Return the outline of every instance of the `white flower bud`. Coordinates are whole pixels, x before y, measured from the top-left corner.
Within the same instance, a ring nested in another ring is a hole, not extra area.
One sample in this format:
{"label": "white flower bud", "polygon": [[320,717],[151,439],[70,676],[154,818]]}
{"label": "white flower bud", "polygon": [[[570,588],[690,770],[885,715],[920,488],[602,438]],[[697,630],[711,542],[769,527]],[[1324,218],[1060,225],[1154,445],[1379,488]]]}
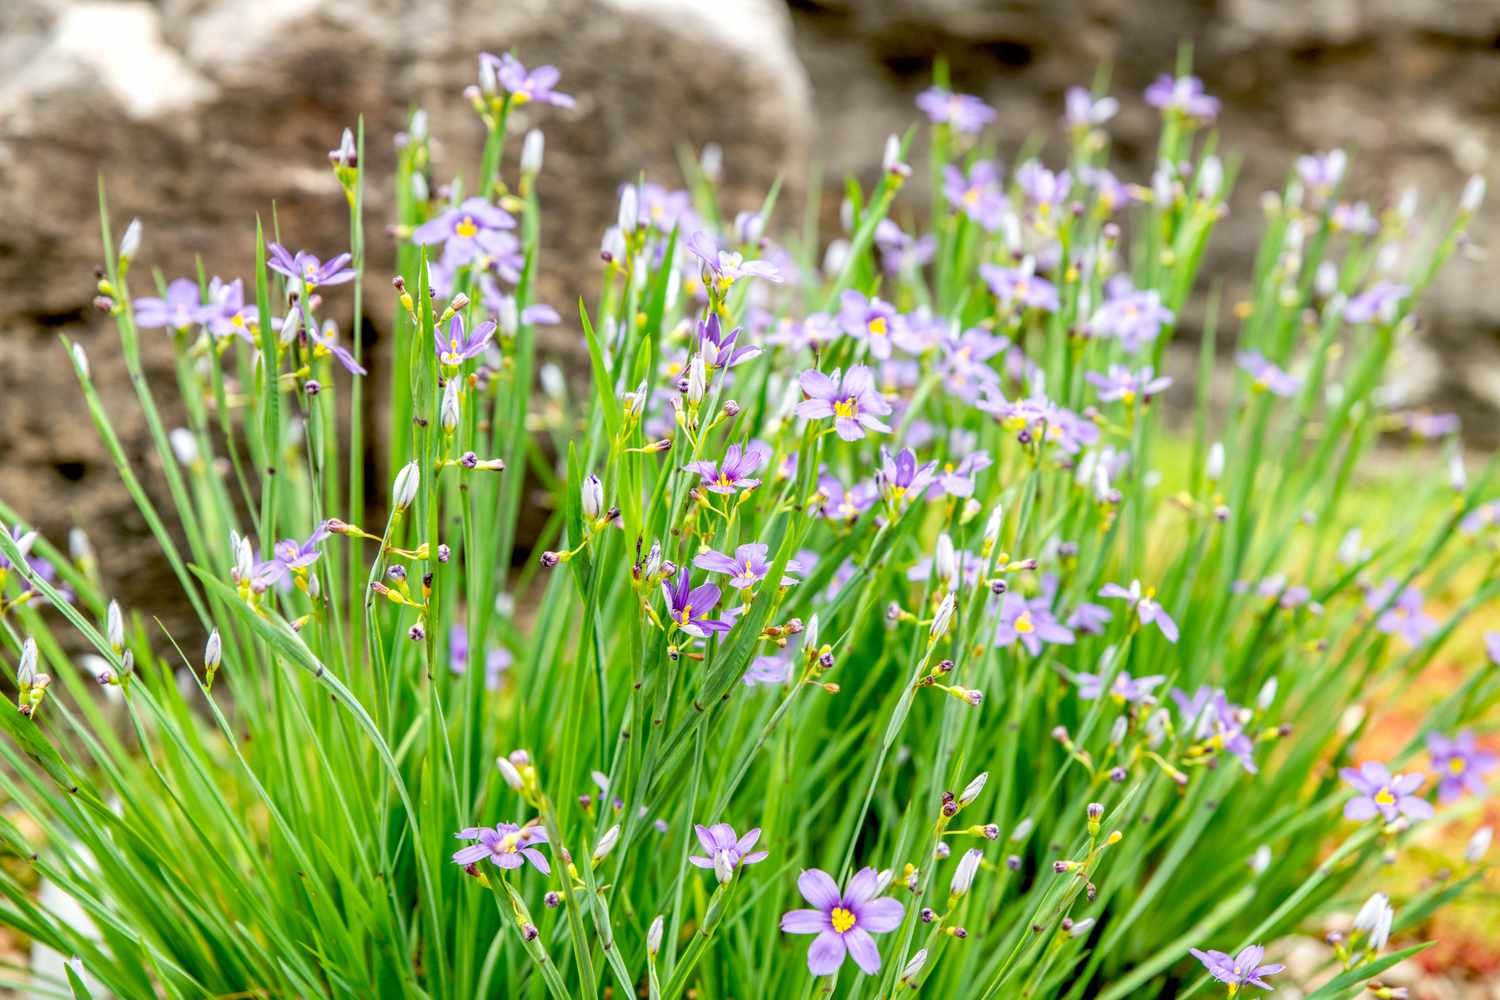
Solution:
{"label": "white flower bud", "polygon": [[945,532],[940,535],[937,541],[933,564],[936,578],[947,586],[952,587],[958,575],[957,557],[951,537]]}
{"label": "white flower bud", "polygon": [[1377,892],[1362,906],[1354,921],[1354,928],[1365,931],[1368,936],[1368,947],[1372,950],[1378,951],[1384,947],[1388,940],[1394,916],[1394,910],[1390,905],[1386,894]]}
{"label": "white flower bud", "polygon": [[689,372],[687,398],[689,402],[695,405],[701,403],[707,393],[707,375],[706,362],[701,352],[694,355],[689,367]]}
{"label": "white flower bud", "polygon": [[580,500],[583,513],[588,520],[596,520],[602,515],[604,508],[604,500],[602,483],[598,476],[592,473],[585,478],[580,487]]}
{"label": "white flower bud", "polygon": [[841,272],[848,257],[850,249],[850,245],[848,241],[841,238],[830,242],[824,254],[822,269],[825,275],[830,276],[835,275]]}
{"label": "white flower bud", "polygon": [[998,544],[1003,522],[1004,511],[1002,505],[997,504],[991,513],[986,523],[983,538],[986,547],[992,548]]}
{"label": "white flower bud", "polygon": [[649,926],[646,938],[648,953],[653,957],[659,953],[664,929],[664,919],[659,915],[654,918]]}
{"label": "white flower bud", "polygon": [[180,465],[189,466],[196,462],[198,458],[198,450],[197,441],[191,431],[185,428],[176,428],[168,433],[170,445]]}
{"label": "white flower bud", "polygon": [[840,202],[839,218],[842,229],[846,232],[852,231],[854,227],[854,207],[853,203],[850,199],[846,198]]}
{"label": "white flower bud", "polygon": [[600,249],[600,255],[614,262],[622,262],[626,254],[626,247],[624,235],[617,226],[611,226],[605,232],[601,240]]}
{"label": "white flower bud", "polygon": [[623,187],[620,194],[617,221],[618,228],[623,232],[628,234],[637,228],[639,221],[639,195],[635,185],[631,184]]}
{"label": "white flower bud", "polygon": [[77,563],[95,562],[96,556],[93,547],[85,531],[81,528],[76,527],[69,530],[68,539],[70,556]]}
{"label": "white flower bud", "polygon": [[75,342],[72,346],[72,352],[74,363],[81,374],[84,378],[88,378],[90,374],[90,368],[88,358],[82,344]]}
{"label": "white flower bud", "polygon": [[36,682],[37,678],[38,649],[34,638],[28,637],[23,643],[20,657],[17,668],[17,685],[23,689],[33,686]]}
{"label": "white flower bud", "polygon": [[924,947],[916,953],[903,969],[900,976],[901,981],[910,987],[915,988],[915,980],[925,966],[928,956],[928,950]]}
{"label": "white flower bud", "polygon": [[216,669],[222,662],[222,640],[218,628],[213,628],[206,642],[204,656],[204,665],[208,670]]}
{"label": "white flower bud", "polygon": [[1218,483],[1222,478],[1225,470],[1226,460],[1226,452],[1222,442],[1216,441],[1210,446],[1205,466],[1205,474],[1210,483]]}
{"label": "white flower bud", "polygon": [[1034,826],[1034,820],[1030,817],[1024,817],[1016,826],[1010,835],[1009,839],[1013,842],[1019,842],[1025,840],[1032,830]]}
{"label": "white flower bud", "polygon": [[596,865],[605,859],[618,843],[621,833],[621,828],[619,824],[615,824],[608,829],[600,839],[591,855],[592,861]]}
{"label": "white flower bud", "polygon": [[734,867],[727,851],[717,851],[713,856],[715,876],[720,885],[729,883],[733,879],[734,873]]}
{"label": "white flower bud", "polygon": [[1326,299],[1332,296],[1338,290],[1339,274],[1338,267],[1330,260],[1324,260],[1319,265],[1316,273],[1314,286],[1318,295]]}
{"label": "white flower bud", "polygon": [[461,421],[462,413],[458,392],[459,384],[459,379],[453,378],[448,381],[445,387],[440,407],[440,422],[443,430],[450,434],[455,433]]}
{"label": "white flower bud", "polygon": [[507,785],[516,792],[521,792],[524,788],[524,779],[515,765],[508,757],[502,755],[496,758],[496,765]]}
{"label": "white flower bud", "polygon": [[888,172],[901,167],[901,144],[900,137],[894,133],[887,137],[883,153],[882,164],[883,171]]}
{"label": "white flower bud", "polygon": [[960,806],[966,806],[976,799],[982,791],[988,779],[988,772],[982,772],[969,782],[958,796],[957,801]]}
{"label": "white flower bud", "polygon": [[485,96],[493,96],[499,92],[499,83],[497,73],[494,65],[487,57],[479,60],[479,72],[478,76],[480,89]]}
{"label": "white flower bud", "polygon": [[1199,170],[1198,187],[1200,196],[1207,201],[1216,201],[1222,189],[1224,177],[1222,162],[1216,156],[1210,155],[1204,159]]}
{"label": "white flower bud", "polygon": [[1081,937],[1087,934],[1096,921],[1094,917],[1088,917],[1075,922],[1069,927],[1068,931],[1069,935],[1075,938]]}
{"label": "white flower bud", "polygon": [[675,308],[681,296],[682,275],[680,270],[673,268],[668,274],[664,297],[665,309],[669,312]]}
{"label": "white flower bud", "polygon": [[951,624],[956,604],[953,593],[951,591],[946,594],[937,611],[932,622],[929,635],[930,641],[935,642],[942,638],[947,632]]}
{"label": "white flower bud", "polygon": [[425,175],[419,172],[413,172],[410,178],[410,190],[413,200],[419,203],[424,203],[430,200],[431,195],[430,188]]}
{"label": "white flower bud", "polygon": [[1473,214],[1480,206],[1485,196],[1486,190],[1486,181],[1484,177],[1478,174],[1474,174],[1468,180],[1464,188],[1460,201],[1461,211],[1466,214]]}
{"label": "white flower bud", "polygon": [[397,512],[403,511],[411,505],[415,498],[420,485],[420,466],[415,460],[404,465],[397,475],[393,487],[393,506]]}
{"label": "white flower bud", "polygon": [[717,143],[709,143],[704,146],[700,156],[700,168],[707,179],[715,182],[719,180],[722,174],[723,154],[722,148]]}
{"label": "white flower bud", "polygon": [[1109,740],[1110,744],[1114,746],[1119,746],[1123,741],[1127,733],[1128,722],[1125,716],[1118,716],[1112,725]]}
{"label": "white flower bud", "polygon": [[967,893],[971,887],[983,856],[982,852],[978,849],[969,849],[961,858],[953,875],[950,887],[950,897],[960,897]]}
{"label": "white flower bud", "polygon": [[1462,493],[1467,489],[1468,480],[1462,450],[1456,448],[1450,453],[1448,466],[1450,487],[1456,492]]}
{"label": "white flower bud", "polygon": [[894,869],[887,868],[877,872],[877,877],[876,886],[873,895],[877,896],[885,892],[893,880],[894,876]]}
{"label": "white flower bud", "polygon": [[107,608],[106,623],[106,633],[110,646],[118,653],[123,649],[125,642],[125,635],[122,611],[117,601],[111,600]]}
{"label": "white flower bud", "polygon": [[1475,864],[1482,860],[1488,851],[1492,840],[1492,829],[1488,826],[1478,828],[1466,843],[1465,858],[1468,863]]}
{"label": "white flower bud", "polygon": [[428,117],[425,111],[419,109],[412,114],[408,128],[408,134],[413,141],[422,141],[428,137]]}
{"label": "white flower bud", "polygon": [[1256,850],[1247,864],[1255,874],[1260,874],[1267,870],[1272,859],[1272,852],[1268,845],[1262,843]]}
{"label": "white flower bud", "polygon": [[140,248],[142,237],[142,225],[139,218],[133,218],[124,231],[119,247],[119,257],[122,264],[134,258]]}
{"label": "white flower bud", "polygon": [[520,162],[520,169],[523,174],[534,175],[540,172],[543,165],[545,142],[543,133],[537,129],[533,129],[527,132],[523,140]]}

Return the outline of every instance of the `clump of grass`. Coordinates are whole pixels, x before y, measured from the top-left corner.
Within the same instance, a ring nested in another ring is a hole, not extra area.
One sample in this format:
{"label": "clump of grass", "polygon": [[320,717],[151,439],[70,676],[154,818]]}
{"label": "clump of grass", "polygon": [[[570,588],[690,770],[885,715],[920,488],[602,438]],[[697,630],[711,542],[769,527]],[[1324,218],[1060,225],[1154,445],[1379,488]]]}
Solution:
{"label": "clump of grass", "polygon": [[[149,239],[133,224],[117,244],[106,213],[100,306],[113,314],[173,505],[158,511],[119,443],[79,346],[66,345],[93,420],[210,641],[201,655],[109,599],[84,536],[60,553],[5,509],[3,627],[21,710],[2,713],[0,791],[29,822],[1,821],[0,922],[78,962],[36,989],[62,996],[199,997],[752,996],[1123,998],[1262,988],[1281,970],[1258,947],[1362,902],[1423,826],[1472,815],[1492,759],[1460,733],[1494,710],[1500,679],[1478,660],[1388,766],[1354,759],[1370,694],[1418,674],[1457,627],[1500,593],[1491,472],[1411,475],[1379,524],[1351,506],[1350,477],[1389,420],[1377,391],[1432,276],[1460,242],[1482,192],[1471,185],[1455,213],[1400,204],[1376,216],[1340,198],[1343,154],[1308,160],[1264,203],[1265,229],[1249,299],[1231,310],[1237,377],[1228,410],[1214,414],[1206,386],[1224,335],[1205,330],[1189,445],[1161,427],[1162,361],[1233,179],[1212,150],[1216,104],[1184,70],[1147,92],[1163,113],[1158,170],[1143,186],[1107,173],[1109,100],[1070,94],[1066,172],[1029,160],[1006,176],[984,131],[994,112],[938,82],[923,98],[936,203],[924,235],[897,224],[917,130],[892,138],[874,187],[846,186],[845,234],[830,247],[772,241],[775,197],[730,221],[716,201],[717,155],[693,164],[686,192],[629,184],[604,246],[601,291],[577,311],[592,367],[582,396],[538,363],[537,326],[561,318],[534,298],[543,237],[541,134],[506,160],[507,122],[520,102],[568,104],[553,73],[488,55],[468,96],[489,136],[471,194],[433,178],[424,116],[399,137],[390,423],[373,443],[399,472],[380,511],[364,505],[364,336],[325,321],[325,299],[366,297],[363,129],[329,155],[348,199],[350,253],[322,261],[261,233],[248,281],[155,278],[152,297],[131,290],[132,265]],[[1484,875],[1482,834],[1461,867],[1395,899],[1371,897],[1315,997],[1351,997],[1416,948],[1425,918]],[[171,338],[187,426],[168,431],[140,368],[141,337]],[[518,515],[550,495],[538,550],[516,569]],[[39,878],[79,904],[86,921],[38,902]],[[1439,617],[1416,587],[1464,590]]]}

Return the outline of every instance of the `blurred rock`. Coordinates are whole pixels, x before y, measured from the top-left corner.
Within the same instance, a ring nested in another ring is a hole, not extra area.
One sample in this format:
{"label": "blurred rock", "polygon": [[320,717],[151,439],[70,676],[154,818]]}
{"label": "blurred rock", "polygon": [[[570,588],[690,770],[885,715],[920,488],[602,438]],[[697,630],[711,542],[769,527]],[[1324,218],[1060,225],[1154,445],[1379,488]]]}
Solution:
{"label": "blurred rock", "polygon": [[[477,52],[514,50],[527,64],[555,63],[576,109],[524,108],[511,117],[515,137],[534,125],[547,131],[546,167],[539,186],[544,208],[541,298],[571,316],[571,302],[597,288],[599,236],[613,218],[617,186],[640,175],[678,184],[678,144],[720,143],[730,197],[756,205],[778,172],[806,160],[810,129],[808,85],[791,45],[788,15],[776,0],[722,0],[709,10],[688,0],[208,0],[5,0],[0,15],[0,229],[0,425],[7,430],[0,495],[56,541],[74,521],[93,526],[106,574],[131,577],[120,595],[129,604],[175,586],[94,434],[56,337],[63,332],[86,345],[102,395],[142,479],[165,508],[165,488],[132,391],[121,369],[113,325],[90,307],[99,259],[96,178],[106,181],[117,235],[132,215],[145,223],[145,242],[132,277],[135,294],[149,294],[153,266],[168,278],[195,273],[197,257],[210,274],[251,277],[255,216],[275,221],[284,242],[326,257],[347,248],[346,208],[324,154],[363,113],[367,132],[369,265],[367,333],[375,391],[387,384],[378,363],[393,304],[383,289],[395,255],[382,227],[392,219],[393,138],[414,106],[430,111],[438,179],[475,172],[484,134],[460,92],[476,78]],[[148,377],[172,423],[176,389],[165,336],[146,331]],[[576,320],[555,328],[555,350],[577,351]],[[334,293],[329,305],[347,329],[350,296]],[[370,480],[376,490],[389,481],[383,469]]]}
{"label": "blurred rock", "polygon": [[[1212,240],[1200,288],[1221,277],[1231,300],[1249,272],[1261,226],[1258,194],[1283,183],[1298,153],[1341,146],[1352,154],[1352,197],[1368,199],[1377,210],[1410,186],[1422,191],[1425,211],[1452,206],[1470,173],[1486,174],[1491,193],[1471,231],[1480,243],[1500,240],[1500,166],[1489,156],[1500,129],[1499,5],[1481,0],[1156,0],[1148,6],[1115,0],[1019,0],[1002,4],[943,0],[791,0],[798,48],[812,80],[824,168],[836,176],[850,171],[869,181],[878,172],[883,139],[916,120],[913,97],[930,83],[933,57],[946,56],[956,88],[982,95],[998,109],[1001,150],[1010,155],[1029,139],[1045,139],[1044,155],[1061,156],[1057,124],[1068,85],[1088,85],[1102,67],[1123,108],[1111,127],[1116,171],[1126,180],[1147,182],[1154,162],[1157,118],[1139,96],[1156,74],[1173,69],[1180,41],[1194,40],[1194,69],[1224,102],[1219,149],[1241,161],[1232,213]],[[1422,305],[1425,346],[1412,354],[1436,359],[1403,381],[1404,403],[1460,413],[1468,443],[1493,447],[1500,438],[1500,284],[1481,280],[1484,266],[1474,248],[1449,266]],[[923,178],[917,176],[897,213],[925,219]]]}

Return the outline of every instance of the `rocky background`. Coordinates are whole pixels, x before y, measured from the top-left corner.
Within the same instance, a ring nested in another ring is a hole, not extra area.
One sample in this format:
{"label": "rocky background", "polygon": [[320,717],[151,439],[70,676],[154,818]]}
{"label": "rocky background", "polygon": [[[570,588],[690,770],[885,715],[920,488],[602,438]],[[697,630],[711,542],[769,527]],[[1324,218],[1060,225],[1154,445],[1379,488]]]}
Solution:
{"label": "rocky background", "polygon": [[[526,110],[512,124],[546,126],[544,299],[570,315],[569,304],[596,287],[598,237],[612,217],[617,184],[639,174],[675,184],[679,150],[721,143],[730,195],[750,207],[778,173],[788,180],[785,219],[793,219],[812,162],[828,177],[874,174],[885,135],[907,127],[935,55],[948,58],[956,87],[979,93],[998,107],[1007,150],[1054,129],[1065,88],[1107,68],[1123,109],[1113,126],[1120,174],[1134,181],[1149,177],[1155,119],[1138,94],[1191,40],[1198,70],[1224,105],[1221,148],[1243,157],[1234,211],[1216,236],[1208,277],[1246,274],[1259,222],[1256,194],[1281,182],[1298,152],[1342,146],[1354,151],[1353,190],[1379,206],[1409,185],[1451,202],[1469,172],[1488,173],[1492,194],[1474,231],[1482,242],[1500,231],[1500,174],[1488,155],[1500,122],[1500,2],[1487,0],[627,0],[2,0],[0,17],[0,495],[55,540],[74,522],[94,527],[105,571],[123,582],[122,598],[142,598],[172,584],[87,419],[56,338],[63,332],[85,344],[107,405],[148,485],[162,487],[109,322],[91,309],[92,271],[98,259],[95,182],[105,177],[117,226],[138,215],[147,227],[137,294],[154,266],[168,276],[193,273],[199,256],[211,274],[249,275],[255,215],[275,211],[285,242],[326,256],[346,247],[345,208],[323,154],[362,112],[368,137],[371,294],[367,295],[374,385],[391,308],[379,276],[391,272],[392,246],[379,227],[390,215],[391,138],[414,106],[427,108],[442,145],[437,176],[475,170],[481,133],[460,92],[474,79],[476,51],[513,49],[528,63],[555,62],[578,108]],[[1470,442],[1490,446],[1500,437],[1500,283],[1486,280],[1482,259],[1452,265],[1426,307],[1424,338],[1403,367],[1407,399],[1462,414]],[[149,372],[168,401],[175,395],[164,342],[147,334]],[[552,345],[559,355],[577,352],[578,331],[565,324]],[[902,205],[916,216],[926,195],[917,177]],[[382,490],[390,477],[377,467],[369,481]]]}

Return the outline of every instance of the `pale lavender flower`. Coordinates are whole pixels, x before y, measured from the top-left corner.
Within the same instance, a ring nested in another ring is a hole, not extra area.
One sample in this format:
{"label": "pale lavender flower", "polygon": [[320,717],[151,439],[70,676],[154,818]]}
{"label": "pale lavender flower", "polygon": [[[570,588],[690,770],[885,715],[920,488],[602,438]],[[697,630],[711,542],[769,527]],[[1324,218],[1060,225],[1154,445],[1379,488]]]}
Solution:
{"label": "pale lavender flower", "polygon": [[1117,338],[1125,350],[1132,353],[1157,337],[1163,325],[1172,323],[1175,318],[1173,312],[1162,305],[1159,292],[1152,290],[1137,290],[1126,275],[1115,275],[1106,285],[1106,298],[1089,319],[1088,328],[1095,336],[1111,336]]}
{"label": "pale lavender flower", "polygon": [[1500,666],[1500,632],[1487,632],[1484,637],[1484,642],[1486,653],[1493,664]]}
{"label": "pale lavender flower", "polygon": [[1359,794],[1346,803],[1343,812],[1346,818],[1358,821],[1366,821],[1378,815],[1387,823],[1393,822],[1402,814],[1416,821],[1431,818],[1435,811],[1431,803],[1413,794],[1425,783],[1425,775],[1414,773],[1393,776],[1385,765],[1377,762],[1365,762],[1359,769],[1343,768],[1339,773]]}
{"label": "pale lavender flower", "polygon": [[687,463],[684,467],[685,471],[700,475],[700,485],[711,492],[726,495],[734,495],[743,490],[752,489],[760,485],[761,479],[754,476],[770,457],[771,449],[762,442],[754,441],[743,447],[737,443],[729,445],[721,462],[701,461]]}
{"label": "pale lavender flower", "polygon": [[[484,682],[487,690],[494,691],[500,688],[503,673],[511,666],[513,659],[510,650],[502,646],[495,646],[485,650],[484,663]],[[467,628],[462,623],[454,623],[449,630],[449,669],[455,675],[465,674],[468,665],[469,641]]]}
{"label": "pale lavender flower", "polygon": [[919,269],[931,260],[936,248],[936,239],[931,233],[918,237],[913,237],[905,233],[893,220],[885,218],[876,225],[874,240],[881,252],[883,268],[889,273],[896,274]]}
{"label": "pale lavender flower", "polygon": [[836,369],[830,376],[811,368],[800,375],[800,385],[809,398],[796,405],[795,412],[800,418],[813,420],[833,418],[838,436],[847,441],[860,440],[869,431],[888,433],[892,429],[878,417],[892,413],[892,407],[875,388],[872,374],[866,366],[854,365],[845,374]]}
{"label": "pale lavender flower", "polygon": [[455,314],[450,321],[446,338],[439,329],[434,328],[435,349],[441,364],[447,367],[457,367],[465,361],[483,353],[497,327],[494,321],[481,322],[466,333],[464,321],[461,314]]}
{"label": "pale lavender flower", "polygon": [[970,453],[957,463],[945,463],[937,473],[932,486],[928,493],[929,499],[936,499],[945,495],[954,497],[965,498],[973,495],[975,487],[974,477],[981,471],[993,464],[988,452],[980,450]]}
{"label": "pale lavender flower", "polygon": [[1500,500],[1495,500],[1478,506],[1462,519],[1459,526],[1461,531],[1469,535],[1474,535],[1489,527],[1500,525]]}
{"label": "pale lavender flower", "polygon": [[1036,208],[1044,213],[1050,212],[1064,203],[1071,188],[1072,180],[1070,173],[1066,170],[1055,173],[1036,160],[1029,160],[1016,169],[1015,180],[1022,193]]}
{"label": "pale lavender flower", "polygon": [[965,331],[956,338],[939,341],[944,354],[944,367],[943,371],[945,386],[956,395],[968,402],[973,402],[984,389],[998,390],[1000,376],[989,364],[990,359],[1008,349],[1012,344],[1007,338],[995,335],[976,326]]}
{"label": "pale lavender flower", "polygon": [[560,73],[553,65],[542,65],[528,72],[522,63],[509,53],[504,53],[497,57],[490,53],[481,53],[479,59],[482,66],[487,64],[501,87],[511,95],[512,104],[517,106],[534,101],[570,109],[575,103],[572,96],[552,90],[560,78]]}
{"label": "pale lavender flower", "polygon": [[1236,356],[1238,366],[1252,377],[1252,389],[1266,391],[1281,397],[1290,397],[1296,393],[1300,385],[1299,380],[1267,359],[1258,351],[1239,351]]}
{"label": "pale lavender flower", "polygon": [[1336,206],[1330,215],[1330,225],[1334,231],[1342,231],[1365,235],[1374,235],[1379,229],[1379,223],[1365,201],[1359,201],[1352,203],[1342,202]]}
{"label": "pale lavender flower", "polygon": [[1255,774],[1258,770],[1253,758],[1254,742],[1243,729],[1252,716],[1248,710],[1230,703],[1222,690],[1201,685],[1191,697],[1176,688],[1170,693],[1178,708],[1183,723],[1194,739],[1217,751],[1226,752],[1237,758],[1248,773]]}
{"label": "pale lavender flower", "polygon": [[876,502],[878,493],[874,485],[867,481],[853,482],[846,488],[840,480],[825,470],[819,477],[819,493],[826,497],[818,511],[826,519],[852,523]]}
{"label": "pale lavender flower", "polygon": [[1074,631],[1092,635],[1102,635],[1106,630],[1106,626],[1112,619],[1112,614],[1107,607],[1089,602],[1080,602],[1065,621],[1066,626]]}
{"label": "pale lavender flower", "polygon": [[1201,80],[1194,76],[1174,78],[1162,73],[1144,92],[1146,103],[1161,110],[1175,112],[1205,122],[1211,121],[1217,116],[1220,106],[1219,100],[1207,94]]}
{"label": "pale lavender flower", "polygon": [[1129,406],[1138,400],[1148,404],[1152,397],[1162,392],[1172,384],[1172,379],[1168,376],[1155,377],[1154,368],[1147,366],[1134,373],[1124,366],[1112,365],[1104,376],[1094,372],[1085,373],[1085,378],[1098,389],[1098,396],[1101,402],[1123,401]]}
{"label": "pale lavender flower", "polygon": [[830,875],[818,869],[804,870],[798,878],[798,889],[812,908],[792,910],[782,915],[780,927],[786,933],[817,935],[808,950],[808,967],[813,976],[829,975],[841,968],[847,953],[861,970],[872,975],[880,970],[881,958],[871,934],[895,930],[903,919],[904,909],[898,901],[887,897],[875,898],[879,885],[879,877],[873,868],[865,867],[852,877],[842,893]]}
{"label": "pale lavender flower", "polygon": [[876,477],[877,485],[888,499],[898,505],[910,497],[921,496],[933,482],[937,462],[929,462],[919,467],[914,453],[908,448],[902,449],[893,457],[883,445],[880,450],[881,468]]}
{"label": "pale lavender flower", "polygon": [[1427,440],[1432,440],[1458,434],[1462,427],[1461,419],[1457,413],[1434,413],[1426,411],[1417,411],[1399,415],[1400,424],[1416,438]]}
{"label": "pale lavender flower", "polygon": [[1175,622],[1154,598],[1155,588],[1143,588],[1140,580],[1133,580],[1128,589],[1115,583],[1106,583],[1099,593],[1101,597],[1126,600],[1142,625],[1156,624],[1165,638],[1174,644],[1179,639],[1179,631]]}
{"label": "pale lavender flower", "polygon": [[665,235],[675,228],[686,230],[702,228],[692,208],[692,196],[687,190],[669,190],[661,185],[648,182],[640,186],[639,195],[639,216]]}
{"label": "pale lavender flower", "polygon": [[694,830],[706,856],[688,855],[688,861],[696,867],[713,870],[723,863],[730,872],[741,866],[758,863],[769,857],[766,850],[752,851],[761,833],[760,828],[753,828],[740,837],[729,824],[719,823],[711,826],[695,824]]}
{"label": "pale lavender flower", "polygon": [[523,827],[513,823],[501,823],[493,827],[465,828],[454,835],[458,839],[479,841],[455,852],[452,857],[454,863],[466,867],[486,858],[500,868],[511,870],[519,868],[528,861],[544,875],[550,874],[550,867],[545,856],[534,846],[548,841],[546,831],[536,826],[528,825]]}
{"label": "pale lavender flower", "polygon": [[[738,546],[733,557],[724,554],[712,549],[705,550],[694,559],[693,565],[710,572],[728,574],[731,578],[728,583],[737,590],[750,588],[763,579],[771,568],[768,558],[769,546],[763,543],[751,543]],[[782,576],[781,586],[793,586],[798,580],[789,576]]]}
{"label": "pale lavender flower", "polygon": [[237,335],[253,346],[254,340],[252,332],[258,321],[258,310],[254,305],[247,306],[244,299],[244,287],[241,278],[226,283],[216,276],[210,281],[207,323],[211,334],[217,338]]}
{"label": "pale lavender flower", "polygon": [[217,311],[213,306],[203,304],[198,283],[185,278],[178,278],[169,284],[164,298],[144,297],[135,299],[133,305],[136,326],[143,329],[170,328],[178,330],[184,330],[213,319]]}
{"label": "pale lavender flower", "polygon": [[1212,977],[1218,981],[1229,985],[1231,997],[1241,988],[1250,985],[1269,991],[1273,989],[1264,978],[1282,972],[1286,966],[1278,963],[1261,965],[1265,949],[1257,944],[1242,949],[1236,956],[1213,950],[1190,949],[1190,954],[1201,962]]}
{"label": "pale lavender flower", "polygon": [[967,175],[955,165],[946,166],[944,174],[944,194],[947,201],[991,233],[1000,228],[1009,213],[1009,208],[1001,186],[999,166],[994,161],[980,160],[971,166]]}
{"label": "pale lavender flower", "polygon": [[1344,317],[1347,322],[1358,325],[1378,319],[1382,322],[1388,323],[1394,320],[1399,303],[1410,294],[1411,289],[1402,284],[1380,281],[1347,302],[1344,309]]}
{"label": "pale lavender flower", "polygon": [[839,324],[846,334],[866,344],[872,356],[881,361],[891,358],[893,340],[902,324],[902,317],[891,304],[875,297],[868,298],[857,290],[849,289],[842,293],[840,310],[838,316]]}
{"label": "pale lavender flower", "polygon": [[484,236],[513,228],[517,225],[511,215],[480,197],[470,197],[457,206],[448,208],[413,230],[411,238],[418,245],[444,244],[444,265],[451,269],[468,263],[480,257],[515,253],[515,248],[504,244],[494,245],[487,254]]}
{"label": "pale lavender flower", "polygon": [[1064,120],[1071,129],[1085,129],[1101,126],[1114,117],[1119,108],[1118,101],[1112,97],[1106,96],[1095,99],[1085,87],[1073,86],[1066,91]]}
{"label": "pale lavender flower", "polygon": [[1132,678],[1130,674],[1122,670],[1117,674],[1106,692],[1103,675],[1081,672],[1073,675],[1079,697],[1088,700],[1095,700],[1107,694],[1118,702],[1145,705],[1154,704],[1156,700],[1152,690],[1166,679],[1163,675],[1154,675]]}
{"label": "pale lavender flower", "polygon": [[1347,163],[1347,156],[1343,150],[1335,149],[1326,153],[1302,155],[1297,158],[1296,169],[1306,189],[1319,199],[1326,198],[1342,180]]}
{"label": "pale lavender flower", "polygon": [[337,325],[332,319],[323,321],[321,331],[315,330],[311,322],[307,326],[309,337],[314,346],[314,356],[331,355],[351,374],[363,376],[367,373],[366,369],[357,361],[349,350],[337,342]]}
{"label": "pale lavender flower", "polygon": [[280,244],[268,243],[267,267],[299,283],[308,291],[320,286],[342,284],[354,280],[356,273],[349,265],[352,258],[348,253],[342,253],[325,262],[305,251],[300,251],[293,255]]}
{"label": "pale lavender flower", "polygon": [[1009,268],[987,263],[979,265],[980,275],[1003,306],[1019,304],[1022,308],[1032,308],[1053,312],[1059,308],[1059,297],[1056,287],[1049,281],[1036,275],[1033,263],[1029,259],[1019,266]]}
{"label": "pale lavender flower", "polygon": [[959,133],[976,134],[996,118],[996,110],[975,95],[955,93],[934,85],[920,93],[916,99],[916,106],[935,124],[949,124]]}
{"label": "pale lavender flower", "polygon": [[748,688],[760,685],[779,685],[785,683],[791,675],[791,665],[783,656],[758,656],[752,661],[741,680]]}
{"label": "pale lavender flower", "polygon": [[1366,607],[1373,612],[1384,608],[1374,625],[1380,633],[1398,635],[1413,646],[1420,644],[1438,628],[1438,622],[1424,611],[1422,594],[1415,586],[1407,586],[1396,593],[1397,581],[1389,580],[1368,590],[1366,597]]}
{"label": "pale lavender flower", "polygon": [[1105,214],[1111,213],[1117,208],[1136,202],[1137,197],[1132,187],[1119,180],[1117,176],[1103,167],[1084,166],[1079,168],[1079,180],[1081,184],[1095,192],[1097,206]]}
{"label": "pale lavender flower", "polygon": [[711,273],[718,289],[724,292],[737,278],[758,277],[780,284],[784,279],[777,267],[766,261],[746,261],[741,253],[720,249],[708,233],[700,230],[692,234],[685,242],[686,248],[703,262],[704,267]]}
{"label": "pale lavender flower", "polygon": [[1059,622],[1051,611],[1052,595],[1044,593],[1029,599],[1012,589],[1004,595],[994,638],[994,646],[1010,647],[1018,641],[1033,655],[1039,655],[1044,643],[1070,645],[1075,641],[1074,633]]}
{"label": "pale lavender flower", "polygon": [[1497,756],[1479,746],[1472,731],[1465,729],[1450,739],[1434,731],[1427,736],[1427,747],[1432,760],[1432,766],[1439,773],[1438,798],[1445,803],[1452,802],[1466,792],[1482,797],[1487,789],[1480,777],[1494,768],[1497,763]]}

